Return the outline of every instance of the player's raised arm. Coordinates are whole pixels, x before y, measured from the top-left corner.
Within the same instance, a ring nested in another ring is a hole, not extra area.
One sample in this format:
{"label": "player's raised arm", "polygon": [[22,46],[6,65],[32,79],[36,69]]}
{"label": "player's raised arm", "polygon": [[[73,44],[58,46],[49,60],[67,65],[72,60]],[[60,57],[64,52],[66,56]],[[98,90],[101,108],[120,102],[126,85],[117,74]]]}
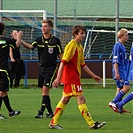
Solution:
{"label": "player's raised arm", "polygon": [[25,48],[29,49],[33,49],[33,46],[31,44],[27,43],[23,40],[21,38],[20,42]]}
{"label": "player's raised arm", "polygon": [[20,47],[20,41],[21,37],[23,34],[22,30],[21,32],[20,30],[16,35],[16,47]]}
{"label": "player's raised arm", "polygon": [[13,30],[11,34],[11,37],[15,40],[17,41],[15,41],[17,49],[19,46],[20,48],[20,39],[23,34],[23,32],[21,31],[18,32],[17,30]]}

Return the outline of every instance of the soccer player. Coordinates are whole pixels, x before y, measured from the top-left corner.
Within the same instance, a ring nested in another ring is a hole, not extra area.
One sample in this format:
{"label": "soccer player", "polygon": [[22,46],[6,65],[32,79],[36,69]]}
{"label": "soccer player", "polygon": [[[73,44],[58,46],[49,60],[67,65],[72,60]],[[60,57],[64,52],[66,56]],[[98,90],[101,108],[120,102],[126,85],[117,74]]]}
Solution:
{"label": "soccer player", "polygon": [[[20,31],[16,36],[16,38],[17,40],[15,45],[10,38],[8,38],[4,37],[5,30],[5,26],[1,21],[0,23],[0,108],[1,110],[2,102],[3,100],[4,102],[6,107],[9,113],[9,116],[10,118],[20,114],[22,112],[13,110],[10,104],[9,97],[8,99],[9,83],[9,72],[8,63],[9,51],[9,47],[12,47],[14,49],[15,47],[19,47],[20,41],[20,37],[22,34]],[[4,119],[5,118],[1,113],[0,115],[0,119]]]}
{"label": "soccer player", "polygon": [[[112,111],[118,112],[118,110],[116,106],[116,103],[121,101],[124,95],[130,90],[130,86],[127,76],[127,68],[128,70],[127,65],[127,58],[126,49],[124,45],[127,41],[129,37],[128,36],[128,30],[123,28],[120,31],[119,29],[117,36],[118,34],[119,41],[114,45],[113,50],[113,57],[112,61],[113,67],[113,79],[115,80],[117,88],[116,95],[113,100],[109,103],[109,107],[112,109],[114,110]],[[123,112],[129,112],[126,110],[122,109]]]}
{"label": "soccer player", "polygon": [[[22,73],[23,70],[24,72],[24,66],[23,68],[24,64],[23,66],[23,60],[21,60],[20,53],[20,47],[14,49],[10,48],[10,55],[9,53],[11,61],[10,64],[10,88],[12,88],[13,84],[13,80],[15,80],[14,87],[18,87],[19,85]],[[13,30],[11,35],[12,39],[13,42],[16,43],[15,37],[18,33],[18,32],[17,30]]]}
{"label": "soccer player", "polygon": [[38,87],[40,87],[42,91],[42,101],[40,111],[39,109],[37,116],[36,114],[35,118],[42,118],[45,108],[47,108],[48,112],[46,115],[46,118],[52,118],[53,116],[53,112],[52,110],[50,96],[49,97],[50,88],[52,87],[52,83],[54,79],[56,73],[57,63],[57,58],[58,56],[60,60],[61,59],[63,53],[61,44],[59,39],[51,34],[51,31],[53,26],[53,22],[50,20],[43,20],[42,23],[42,36],[39,37],[31,43],[31,45],[27,43],[22,40],[21,39],[21,44],[25,47],[32,50],[36,48],[36,46],[38,51],[39,67],[39,72]]}
{"label": "soccer player", "polygon": [[[122,101],[116,103],[116,105],[118,109],[119,113],[123,113],[123,106],[127,103],[133,99],[133,92],[129,93]],[[129,70],[129,75],[128,75],[130,80],[133,80],[133,43],[130,51],[130,67],[128,68]]]}
{"label": "soccer player", "polygon": [[60,101],[58,103],[55,110],[54,116],[51,121],[49,125],[50,128],[53,129],[63,129],[63,127],[58,124],[58,121],[63,112],[65,107],[68,103],[71,98],[72,97],[76,97],[78,105],[78,108],[82,115],[86,121],[88,125],[91,129],[96,129],[100,128],[105,125],[105,122],[99,123],[100,122],[95,122],[92,118],[86,104],[86,100],[83,94],[83,92],[80,81],[81,73],[81,68],[96,81],[99,82],[101,81],[101,78],[93,73],[87,66],[85,63],[84,59],[83,48],[81,44],[81,43],[84,39],[85,38],[86,30],[83,26],[77,25],[73,27],[72,32],[74,37],[66,46],[64,52],[59,68],[58,72],[57,77],[53,83],[53,87],[58,87],[60,82],[60,79],[62,79],[62,82],[64,84],[64,88],[62,97]]}

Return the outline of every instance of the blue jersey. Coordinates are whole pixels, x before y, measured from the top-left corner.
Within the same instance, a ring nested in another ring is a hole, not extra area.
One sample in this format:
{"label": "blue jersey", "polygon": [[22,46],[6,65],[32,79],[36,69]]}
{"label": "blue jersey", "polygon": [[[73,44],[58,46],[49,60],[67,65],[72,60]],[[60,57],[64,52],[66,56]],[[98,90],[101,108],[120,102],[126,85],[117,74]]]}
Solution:
{"label": "blue jersey", "polygon": [[130,63],[131,61],[130,66],[129,79],[133,81],[133,43],[130,51]]}
{"label": "blue jersey", "polygon": [[113,50],[113,57],[112,61],[113,67],[113,77],[115,80],[115,76],[114,63],[117,63],[118,65],[118,69],[120,77],[120,79],[125,79],[126,77],[126,70],[127,58],[126,49],[124,45],[123,45],[119,42],[118,42],[114,45]]}

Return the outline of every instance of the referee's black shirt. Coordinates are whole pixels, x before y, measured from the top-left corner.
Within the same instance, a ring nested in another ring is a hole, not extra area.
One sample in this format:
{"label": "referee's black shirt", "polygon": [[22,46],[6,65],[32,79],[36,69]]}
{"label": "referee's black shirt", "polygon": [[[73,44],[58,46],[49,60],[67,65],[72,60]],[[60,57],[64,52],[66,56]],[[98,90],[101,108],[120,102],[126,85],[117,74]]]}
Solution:
{"label": "referee's black shirt", "polygon": [[63,53],[60,41],[57,37],[53,36],[52,35],[49,39],[45,39],[43,36],[39,36],[41,37],[36,38],[36,40],[32,42],[32,46],[34,47],[33,49],[37,47],[38,53],[38,55],[39,65],[45,67],[55,67],[57,63],[57,59],[58,55],[59,54]]}

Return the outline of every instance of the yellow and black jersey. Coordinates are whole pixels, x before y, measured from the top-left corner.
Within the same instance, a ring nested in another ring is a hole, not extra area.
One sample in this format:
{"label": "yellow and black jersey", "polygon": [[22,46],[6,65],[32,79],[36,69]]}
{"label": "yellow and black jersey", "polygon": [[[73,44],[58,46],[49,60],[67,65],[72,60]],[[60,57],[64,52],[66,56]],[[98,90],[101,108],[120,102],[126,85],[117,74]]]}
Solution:
{"label": "yellow and black jersey", "polygon": [[45,39],[43,36],[39,36],[41,37],[36,38],[36,40],[32,42],[32,46],[35,47],[32,49],[37,48],[38,52],[38,56],[39,64],[40,66],[49,67],[49,66],[52,67],[56,65],[57,63],[57,61],[56,61],[59,54],[60,54],[64,51],[62,51],[62,47],[60,41],[57,37],[53,36],[52,35],[49,39]]}
{"label": "yellow and black jersey", "polygon": [[12,47],[14,49],[16,47],[16,43],[15,45],[12,40],[9,38],[3,37],[5,36],[0,36],[0,69],[8,70],[8,63],[9,51],[9,47]]}

